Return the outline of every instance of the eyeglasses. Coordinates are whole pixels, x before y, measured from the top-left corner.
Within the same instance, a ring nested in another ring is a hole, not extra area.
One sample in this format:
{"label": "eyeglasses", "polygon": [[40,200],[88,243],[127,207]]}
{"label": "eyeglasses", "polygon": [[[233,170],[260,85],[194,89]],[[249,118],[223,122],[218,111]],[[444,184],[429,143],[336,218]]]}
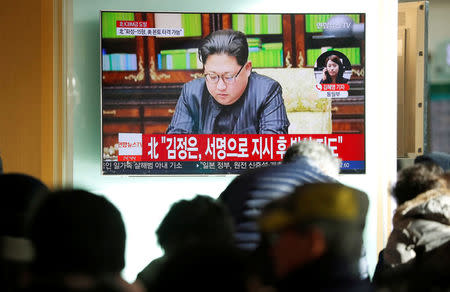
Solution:
{"label": "eyeglasses", "polygon": [[236,74],[232,75],[230,74],[226,74],[220,75],[213,73],[205,73],[204,75],[207,81],[211,83],[218,83],[220,77],[222,79],[224,83],[229,84],[233,84],[235,81],[237,77],[243,68],[244,68],[245,64],[239,69],[239,70]]}

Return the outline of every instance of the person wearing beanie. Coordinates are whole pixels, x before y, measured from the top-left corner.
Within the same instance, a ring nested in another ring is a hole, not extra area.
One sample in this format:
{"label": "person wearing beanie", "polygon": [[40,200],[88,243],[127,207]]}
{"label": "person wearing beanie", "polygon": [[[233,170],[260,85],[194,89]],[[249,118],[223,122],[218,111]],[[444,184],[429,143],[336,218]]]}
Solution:
{"label": "person wearing beanie", "polygon": [[267,252],[271,256],[276,289],[280,292],[309,290],[305,287],[314,287],[313,291],[371,291],[370,283],[359,278],[359,261],[367,212],[369,203],[368,196],[363,192],[339,183],[311,183],[297,187],[292,193],[274,201],[265,206],[258,222],[262,232]]}

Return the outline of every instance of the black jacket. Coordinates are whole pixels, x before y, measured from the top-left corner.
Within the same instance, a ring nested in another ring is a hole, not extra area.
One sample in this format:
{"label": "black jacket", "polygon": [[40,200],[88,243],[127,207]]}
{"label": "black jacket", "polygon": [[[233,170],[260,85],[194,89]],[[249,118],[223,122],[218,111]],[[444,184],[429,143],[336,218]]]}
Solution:
{"label": "black jacket", "polygon": [[232,126],[232,130],[230,134],[287,134],[289,124],[282,96],[282,90],[280,84],[276,81],[268,77],[253,72],[250,76],[247,87],[242,96],[233,105],[225,106],[218,104],[209,93],[206,86],[205,78],[199,78],[189,82],[184,85],[176,106],[175,113],[167,130],[167,134],[214,134],[214,123],[216,118],[223,108],[228,107],[230,112],[233,116],[231,120]]}

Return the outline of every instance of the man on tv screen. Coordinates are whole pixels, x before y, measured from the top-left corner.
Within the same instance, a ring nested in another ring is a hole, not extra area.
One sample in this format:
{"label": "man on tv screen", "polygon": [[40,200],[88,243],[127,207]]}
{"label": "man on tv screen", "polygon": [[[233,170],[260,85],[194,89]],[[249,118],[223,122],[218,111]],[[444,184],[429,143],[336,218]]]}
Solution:
{"label": "man on tv screen", "polygon": [[189,82],[184,85],[177,103],[174,116],[167,130],[167,134],[288,134],[289,123],[282,96],[282,88],[278,82],[268,77],[252,72],[252,65],[248,58],[249,51],[246,36],[242,32],[231,30],[219,30],[213,32],[204,39],[199,49],[199,57],[204,69],[204,78],[199,78]]}

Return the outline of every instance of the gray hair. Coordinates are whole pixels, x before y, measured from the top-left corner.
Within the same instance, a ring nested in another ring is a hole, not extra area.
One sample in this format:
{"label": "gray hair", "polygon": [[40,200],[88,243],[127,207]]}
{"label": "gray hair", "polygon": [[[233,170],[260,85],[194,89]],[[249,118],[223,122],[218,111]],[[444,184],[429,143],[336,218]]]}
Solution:
{"label": "gray hair", "polygon": [[340,168],[340,164],[341,160],[337,157],[333,155],[332,151],[325,145],[316,141],[312,140],[303,140],[299,142],[291,145],[287,150],[283,159],[283,163],[291,162],[296,160],[302,157],[306,157],[309,161],[312,164],[318,168],[326,174],[334,178],[338,176]]}

